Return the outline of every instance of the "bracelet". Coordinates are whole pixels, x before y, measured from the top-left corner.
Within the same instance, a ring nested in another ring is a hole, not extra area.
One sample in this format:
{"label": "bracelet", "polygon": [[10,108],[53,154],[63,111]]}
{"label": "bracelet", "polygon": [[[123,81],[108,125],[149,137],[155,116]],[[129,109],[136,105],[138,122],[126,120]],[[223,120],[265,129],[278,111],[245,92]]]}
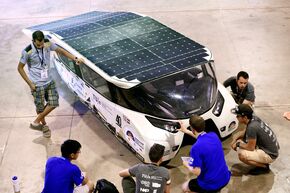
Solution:
{"label": "bracelet", "polygon": [[240,142],[237,142],[236,145],[236,147],[240,147]]}

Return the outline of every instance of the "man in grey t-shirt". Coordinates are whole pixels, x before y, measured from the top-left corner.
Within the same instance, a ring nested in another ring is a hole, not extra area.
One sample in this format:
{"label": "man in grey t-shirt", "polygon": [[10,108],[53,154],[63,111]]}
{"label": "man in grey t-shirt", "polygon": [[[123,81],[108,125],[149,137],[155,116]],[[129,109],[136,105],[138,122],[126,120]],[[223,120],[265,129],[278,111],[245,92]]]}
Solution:
{"label": "man in grey t-shirt", "polygon": [[231,89],[231,93],[234,99],[237,104],[247,104],[252,106],[254,104],[255,100],[254,86],[247,80],[249,80],[249,76],[247,72],[243,71],[241,71],[235,76],[231,77],[224,81],[223,85],[226,87],[230,87]]}
{"label": "man in grey t-shirt", "polygon": [[232,148],[238,152],[239,159],[243,162],[247,164],[256,166],[256,168],[250,170],[250,174],[255,175],[266,173],[270,172],[269,164],[273,162],[277,158],[279,154],[279,145],[276,136],[270,127],[260,119],[253,115],[253,110],[249,105],[241,104],[231,111],[236,115],[239,122],[247,125],[245,132],[241,132],[240,135],[235,138],[232,143]]}
{"label": "man in grey t-shirt", "polygon": [[[171,182],[169,172],[166,168],[158,166],[162,162],[162,158],[164,153],[165,147],[159,144],[154,144],[150,149],[149,153],[149,157],[152,163],[146,164],[138,164],[128,169],[123,170],[118,173],[123,178],[122,182],[123,192],[126,193],[144,193],[142,192],[151,193],[170,193],[170,184]],[[136,177],[136,184],[132,177],[130,176]]]}
{"label": "man in grey t-shirt", "polygon": [[[46,40],[42,31],[35,31],[32,35],[32,43],[25,48],[22,52],[21,58],[18,65],[18,71],[24,80],[30,88],[34,101],[36,107],[37,117],[30,125],[31,129],[42,130],[43,132],[43,137],[50,137],[50,131],[46,123],[45,118],[47,115],[59,105],[58,99],[59,97],[56,88],[55,83],[51,77],[50,68],[50,55],[52,51],[56,51],[58,53],[63,55],[72,60],[77,64],[83,63],[85,61],[76,57],[62,48],[51,42],[47,38]],[[29,75],[28,77],[23,67],[27,64],[28,66]]]}

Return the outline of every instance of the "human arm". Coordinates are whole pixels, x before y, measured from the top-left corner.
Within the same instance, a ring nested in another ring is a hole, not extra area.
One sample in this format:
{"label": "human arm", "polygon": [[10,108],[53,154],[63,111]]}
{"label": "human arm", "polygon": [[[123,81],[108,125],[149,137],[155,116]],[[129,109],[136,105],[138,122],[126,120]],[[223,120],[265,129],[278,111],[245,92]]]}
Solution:
{"label": "human arm", "polygon": [[164,193],[170,193],[170,184],[166,184]]}
{"label": "human arm", "polygon": [[232,83],[234,81],[236,81],[236,77],[231,77],[227,79],[223,82],[223,84],[225,87],[229,87]]}
{"label": "human arm", "polygon": [[129,169],[125,169],[119,172],[119,174],[120,177],[127,177],[132,175],[129,173]]}
{"label": "human arm", "polygon": [[236,143],[239,141],[243,141],[241,140],[244,136],[246,131],[244,128],[243,130],[238,132],[234,135],[233,134],[233,139],[231,143],[231,145],[232,149],[236,150]]}
{"label": "human arm", "polygon": [[58,53],[61,54],[74,61],[75,61],[75,63],[79,65],[79,64],[84,63],[84,59],[82,58],[78,58],[73,55],[64,49],[60,47],[58,47],[54,50]]}
{"label": "human arm", "polygon": [[24,64],[20,62],[19,61],[18,67],[18,71],[21,76],[23,79],[28,85],[33,92],[35,89],[35,84],[32,82],[31,81],[28,77],[24,69],[25,64]]}
{"label": "human arm", "polygon": [[183,161],[183,165],[191,172],[196,176],[199,176],[201,172],[201,169],[198,167],[194,167],[190,166],[188,161]]}
{"label": "human arm", "polygon": [[256,147],[256,139],[248,139],[248,142],[246,143],[239,141],[235,144],[236,148],[238,147],[242,149],[244,149],[250,151],[254,151]]}
{"label": "human arm", "polygon": [[180,129],[177,130],[180,131],[193,137],[196,138],[196,137],[193,132],[187,129],[181,121],[180,124]]}
{"label": "human arm", "polygon": [[243,104],[248,104],[246,105],[252,106],[254,103],[255,102],[245,99],[243,100]]}
{"label": "human arm", "polygon": [[254,86],[249,82],[247,86],[246,95],[243,101],[243,104],[246,104],[252,106],[254,104],[255,100],[255,95]]}
{"label": "human arm", "polygon": [[259,131],[260,125],[260,123],[254,120],[254,121],[251,122],[251,124],[248,124],[246,134],[247,137],[246,142],[239,140],[234,144],[236,150],[237,146],[238,147],[242,149],[244,149],[250,151],[254,151],[256,147],[257,139],[257,135]]}
{"label": "human arm", "polygon": [[83,171],[82,174],[84,177],[83,182],[82,180],[81,186],[84,186],[85,185],[89,187],[89,193],[92,193],[94,189],[94,183],[90,180],[89,179],[85,174]]}
{"label": "human arm", "polygon": [[86,185],[89,181],[88,177],[86,176],[85,176],[82,182],[82,185]]}

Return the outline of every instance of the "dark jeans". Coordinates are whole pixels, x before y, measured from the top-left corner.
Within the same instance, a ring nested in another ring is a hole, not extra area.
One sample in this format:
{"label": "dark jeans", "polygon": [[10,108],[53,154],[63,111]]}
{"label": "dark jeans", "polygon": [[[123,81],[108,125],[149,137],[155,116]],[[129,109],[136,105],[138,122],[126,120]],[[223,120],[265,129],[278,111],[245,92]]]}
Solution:
{"label": "dark jeans", "polygon": [[125,177],[122,179],[122,183],[123,193],[135,193],[136,188],[136,184],[134,180],[130,175],[129,177]]}

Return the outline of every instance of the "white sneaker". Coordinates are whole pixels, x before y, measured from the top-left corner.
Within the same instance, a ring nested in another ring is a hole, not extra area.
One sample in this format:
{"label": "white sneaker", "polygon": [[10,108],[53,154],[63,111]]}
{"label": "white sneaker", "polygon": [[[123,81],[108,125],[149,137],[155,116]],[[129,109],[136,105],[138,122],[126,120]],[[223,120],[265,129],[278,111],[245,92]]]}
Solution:
{"label": "white sneaker", "polygon": [[43,137],[48,138],[52,137],[51,136],[51,131],[47,125],[44,125],[42,129],[43,133]]}
{"label": "white sneaker", "polygon": [[43,129],[43,125],[40,125],[42,124],[32,122],[31,124],[30,122],[30,128],[34,130],[42,131]]}

